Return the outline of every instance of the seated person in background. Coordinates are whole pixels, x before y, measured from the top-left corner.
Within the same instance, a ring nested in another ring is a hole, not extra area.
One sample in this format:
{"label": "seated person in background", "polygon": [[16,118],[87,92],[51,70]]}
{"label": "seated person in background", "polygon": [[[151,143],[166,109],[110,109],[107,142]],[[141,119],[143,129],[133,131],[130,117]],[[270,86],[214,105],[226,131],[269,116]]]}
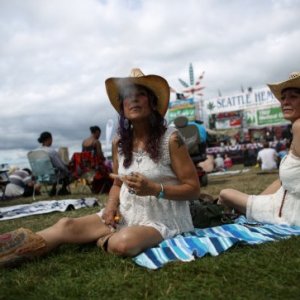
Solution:
{"label": "seated person in background", "polygon": [[248,143],[250,144],[246,144],[246,148],[244,149],[243,154],[244,166],[255,166],[257,163],[257,155],[256,150],[257,152],[257,147],[253,144],[255,143]]}
{"label": "seated person in background", "polygon": [[283,224],[300,226],[300,132],[300,72],[291,74],[288,80],[279,83],[269,84],[271,90],[280,103],[284,118],[292,123],[292,128],[293,138],[288,155],[281,160],[280,167],[279,178],[275,181],[265,190],[259,195],[249,195],[234,189],[225,189],[220,192],[219,203],[239,211],[246,214],[247,218],[254,221],[273,224]]}
{"label": "seated person in background", "polygon": [[15,170],[10,174],[9,175],[9,182],[6,187],[5,194],[5,198],[25,197],[32,196],[35,188],[35,194],[39,194],[40,189],[40,185],[35,183],[32,178],[32,173],[30,169],[26,168],[20,170],[19,169]]}
{"label": "seated person in background", "polygon": [[228,154],[225,154],[224,157],[224,166],[226,170],[232,167],[233,163],[231,158],[230,158]]}
{"label": "seated person in background", "polygon": [[286,128],[282,133],[282,139],[283,139],[287,142],[285,143],[289,143],[290,144],[292,140],[292,133],[291,131],[292,127],[290,123],[289,126],[288,124]]}
{"label": "seated person in background", "polygon": [[0,196],[3,200],[4,197],[3,194],[5,191],[6,187],[9,182],[9,178],[8,174],[9,168],[8,164],[0,164]]}
{"label": "seated person in background", "polygon": [[224,160],[220,153],[218,153],[214,161],[215,166],[215,170],[218,171],[224,171]]}
{"label": "seated person in background", "polygon": [[203,122],[199,120],[194,120],[196,121],[189,121],[188,124],[195,125],[197,127],[199,134],[201,142],[202,143],[206,143],[207,138],[207,134],[204,124],[203,126]]}
{"label": "seated person in background", "polygon": [[98,156],[104,161],[105,159],[99,139],[101,135],[101,129],[97,126],[91,126],[90,128],[91,136],[85,139],[82,143],[82,152],[92,152],[93,154]]}
{"label": "seated person in background", "polygon": [[290,145],[291,144],[287,143],[285,145],[283,144],[280,149],[278,153],[278,157],[281,162],[281,160],[282,158],[287,155],[289,150]]}
{"label": "seated person in background", "polygon": [[278,159],[277,164],[278,168],[279,168],[281,160],[288,154],[290,146],[290,142],[288,141],[284,146],[284,144],[282,145],[280,151],[276,154],[278,154]]}
{"label": "seated person in background", "polygon": [[207,132],[205,126],[204,126],[202,121],[198,120],[194,120],[196,121],[189,121],[188,124],[191,125],[195,125],[197,128],[199,133],[200,141],[200,146],[201,152],[205,153],[206,152],[207,142]]}
{"label": "seated person in background", "polygon": [[207,159],[201,162],[199,162],[197,166],[202,168],[204,171],[208,173],[213,171],[214,169],[214,156],[211,154],[207,154],[206,158]]}
{"label": "seated person in background", "polygon": [[83,177],[91,184],[91,188],[92,192],[97,194],[102,193],[108,192],[113,182],[109,175],[111,172],[111,167],[105,157],[102,151],[101,143],[100,143],[99,139],[101,135],[101,129],[97,126],[90,126],[91,136],[82,141],[82,152],[73,154],[70,165],[74,178],[79,178]]}
{"label": "seated person in background", "polygon": [[[67,188],[67,187],[70,183],[70,175],[71,175],[67,165],[66,166],[60,157],[59,154],[55,149],[51,147],[53,141],[52,136],[50,132],[42,132],[39,137],[37,141],[43,145],[39,148],[39,150],[43,150],[47,152],[49,155],[51,160],[54,167],[57,168],[60,173],[60,175],[62,182],[62,187],[57,194],[62,195],[66,195],[70,194],[70,193]],[[56,184],[54,184],[50,192],[50,196],[56,195]]]}
{"label": "seated person in background", "polygon": [[269,142],[265,142],[264,144],[264,148],[258,152],[257,160],[261,167],[261,170],[268,170],[277,169],[277,163],[278,157],[277,153],[275,149],[269,147]]}

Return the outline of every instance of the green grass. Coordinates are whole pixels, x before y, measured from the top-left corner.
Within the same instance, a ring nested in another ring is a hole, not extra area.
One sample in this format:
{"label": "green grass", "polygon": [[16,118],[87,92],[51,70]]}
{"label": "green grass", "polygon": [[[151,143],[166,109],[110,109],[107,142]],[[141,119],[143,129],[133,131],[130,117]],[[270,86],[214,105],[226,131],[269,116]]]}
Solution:
{"label": "green grass", "polygon": [[[295,237],[286,240],[254,246],[237,246],[215,258],[210,256],[188,263],[177,262],[168,264],[160,270],[150,271],[134,264],[130,258],[123,259],[103,252],[93,245],[65,245],[46,256],[33,262],[26,263],[17,268],[0,270],[0,299],[300,299],[300,237]],[[268,174],[258,175],[257,169],[253,169],[248,173],[241,175],[217,177],[210,177],[208,186],[201,191],[217,196],[220,190],[225,187],[237,188],[249,193],[259,193],[278,176],[274,174]],[[22,226],[37,230],[41,229],[52,224],[63,216],[75,217],[98,211],[98,208],[89,208],[73,211],[35,216],[0,222],[0,233]],[[5,201],[1,202],[1,206],[32,202],[29,198],[23,200]],[[80,197],[88,195],[74,194],[73,197]],[[105,201],[106,197],[100,197],[99,201]]]}

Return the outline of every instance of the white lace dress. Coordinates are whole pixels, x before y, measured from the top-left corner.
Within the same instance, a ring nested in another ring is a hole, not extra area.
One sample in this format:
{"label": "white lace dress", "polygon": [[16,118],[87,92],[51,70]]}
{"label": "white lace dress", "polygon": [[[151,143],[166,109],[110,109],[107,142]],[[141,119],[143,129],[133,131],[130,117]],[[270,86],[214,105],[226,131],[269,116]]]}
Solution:
{"label": "white lace dress", "polygon": [[279,175],[282,185],[276,193],[268,195],[249,196],[247,203],[247,208],[246,212],[247,218],[260,222],[276,224],[283,224],[300,226],[300,158],[290,153],[282,159],[279,170]]}
{"label": "white lace dress", "polygon": [[[165,199],[159,199],[154,196],[139,196],[134,194],[130,194],[127,186],[123,183],[120,193],[120,212],[123,217],[121,226],[143,225],[152,227],[158,230],[164,239],[170,238],[179,233],[190,231],[194,229],[190,213],[188,201]],[[119,168],[118,173],[121,175],[128,175],[132,172],[139,172],[151,180],[166,185],[171,185],[178,184],[177,178],[172,169],[169,151],[169,140],[170,136],[176,129],[172,128],[168,128],[163,137],[161,143],[162,151],[162,155],[158,163],[155,163],[146,152],[135,152],[133,155],[133,161],[129,168],[125,169],[123,165],[124,156],[119,154]]]}

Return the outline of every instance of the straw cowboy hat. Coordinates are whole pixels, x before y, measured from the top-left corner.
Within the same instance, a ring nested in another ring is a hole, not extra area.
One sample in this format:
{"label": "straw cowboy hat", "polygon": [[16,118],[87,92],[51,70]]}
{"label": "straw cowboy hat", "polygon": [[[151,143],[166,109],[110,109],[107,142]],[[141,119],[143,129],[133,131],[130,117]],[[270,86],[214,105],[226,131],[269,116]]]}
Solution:
{"label": "straw cowboy hat", "polygon": [[272,92],[278,100],[280,100],[282,91],[287,88],[295,88],[300,89],[300,72],[294,72],[290,74],[288,80],[281,82],[271,84],[267,84]]}
{"label": "straw cowboy hat", "polygon": [[108,78],[105,82],[107,94],[111,103],[118,113],[120,113],[120,102],[119,98],[122,90],[126,87],[130,85],[136,84],[144,86],[152,91],[156,96],[158,100],[157,107],[158,112],[163,116],[165,115],[167,110],[170,96],[170,88],[168,83],[165,79],[160,76],[156,75],[144,75],[140,69],[134,68],[130,73],[129,77],[117,78]]}

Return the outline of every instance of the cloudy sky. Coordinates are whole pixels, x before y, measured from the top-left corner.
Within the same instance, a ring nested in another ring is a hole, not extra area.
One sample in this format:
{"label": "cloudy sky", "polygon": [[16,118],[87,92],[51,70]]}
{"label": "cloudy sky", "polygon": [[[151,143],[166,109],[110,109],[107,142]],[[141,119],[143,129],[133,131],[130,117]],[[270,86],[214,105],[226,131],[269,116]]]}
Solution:
{"label": "cloudy sky", "polygon": [[68,146],[71,153],[80,149],[82,139],[88,136],[90,125],[99,125],[103,130],[105,139],[105,124],[109,118],[116,120],[117,116],[107,100],[104,84],[105,79],[112,76],[127,76],[132,67],[140,67],[145,74],[158,74],[166,78],[171,86],[178,90],[182,89],[178,77],[188,81],[188,67],[192,62],[196,78],[204,71],[204,99],[216,97],[219,89],[224,94],[229,94],[239,90],[241,86],[262,86],[267,82],[279,81],[286,78],[290,72],[300,69],[300,28],[299,24],[300,8],[300,0],[225,0],[53,0],[49,1],[35,0],[0,0],[0,101],[1,105],[0,122],[0,163],[7,162],[13,164],[23,163],[28,151],[38,147],[37,139],[41,131],[52,131],[55,147]]}

